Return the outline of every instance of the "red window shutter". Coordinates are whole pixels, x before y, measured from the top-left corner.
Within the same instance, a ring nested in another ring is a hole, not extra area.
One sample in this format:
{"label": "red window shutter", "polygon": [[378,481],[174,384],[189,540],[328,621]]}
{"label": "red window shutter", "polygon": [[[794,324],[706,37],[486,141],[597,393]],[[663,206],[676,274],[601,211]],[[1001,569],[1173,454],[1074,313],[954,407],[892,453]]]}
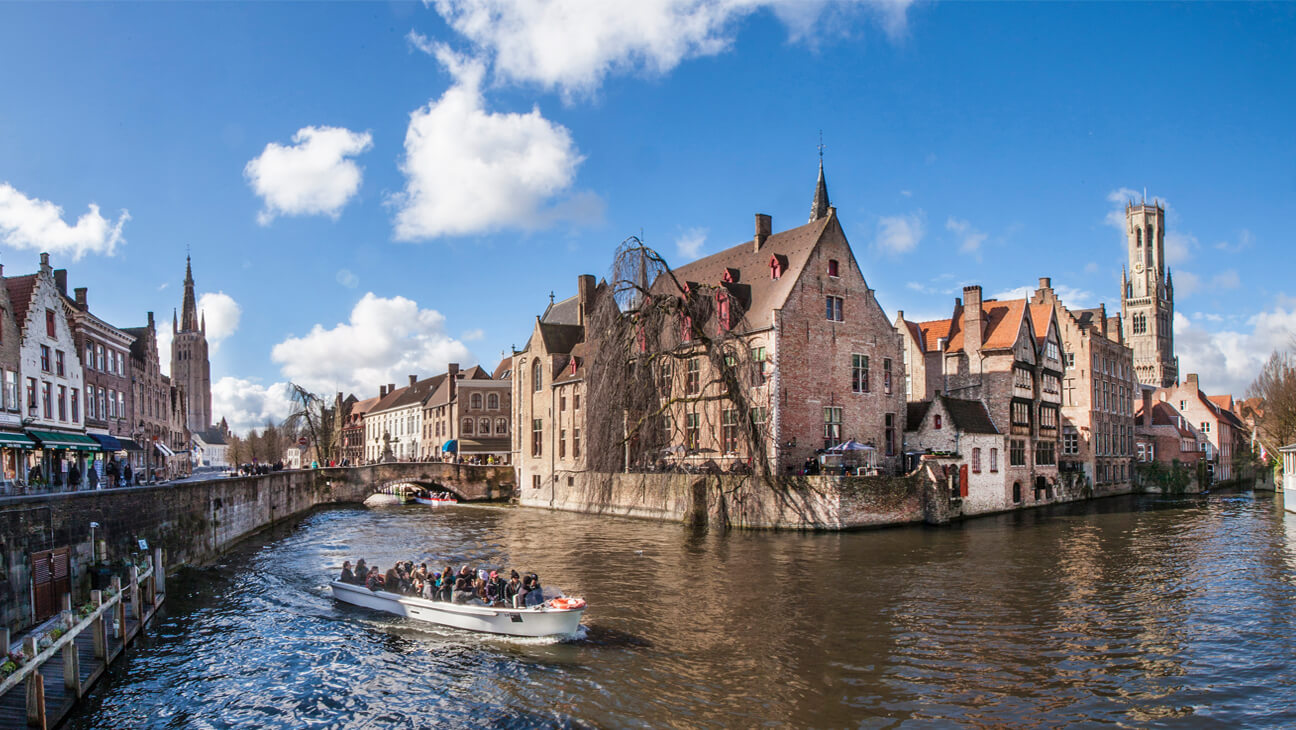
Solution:
{"label": "red window shutter", "polygon": [[968,496],[968,468],[967,464],[960,465],[959,478],[959,496],[964,498]]}

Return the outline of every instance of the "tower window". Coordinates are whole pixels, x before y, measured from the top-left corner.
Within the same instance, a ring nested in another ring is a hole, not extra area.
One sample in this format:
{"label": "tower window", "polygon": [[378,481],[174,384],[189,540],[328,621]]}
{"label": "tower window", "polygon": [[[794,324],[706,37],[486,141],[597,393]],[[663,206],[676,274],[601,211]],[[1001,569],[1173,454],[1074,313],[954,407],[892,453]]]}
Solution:
{"label": "tower window", "polygon": [[828,268],[827,272],[829,277],[839,277],[839,265],[838,261],[834,259],[830,259],[828,262]]}

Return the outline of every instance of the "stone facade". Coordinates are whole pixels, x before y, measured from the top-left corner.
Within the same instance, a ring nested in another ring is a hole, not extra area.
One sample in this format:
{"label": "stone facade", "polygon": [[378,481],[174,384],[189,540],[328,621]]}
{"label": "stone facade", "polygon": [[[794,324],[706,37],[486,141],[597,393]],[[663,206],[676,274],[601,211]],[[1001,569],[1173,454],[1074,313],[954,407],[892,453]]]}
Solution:
{"label": "stone facade", "polygon": [[174,469],[174,458],[159,446],[159,442],[171,451],[172,434],[170,382],[161,373],[154,312],[147,312],[147,326],[128,328],[122,330],[136,338],[131,346],[131,370],[134,375],[131,391],[133,437],[144,449],[128,454],[138,482],[167,477]]}
{"label": "stone facade", "polygon": [[191,431],[204,431],[212,426],[210,368],[208,346],[205,333],[205,314],[197,312],[191,263],[187,256],[182,312],[178,321],[173,316],[173,336],[170,355],[171,361],[170,377],[186,401],[186,427]]}
{"label": "stone facade", "polygon": [[908,408],[905,448],[941,454],[941,473],[950,473],[951,493],[958,514],[967,515],[985,514],[1013,509],[1019,502],[1014,504],[1011,479],[1015,476],[1004,467],[1008,440],[992,423],[983,403],[936,396],[932,400],[911,403]]}
{"label": "stone facade", "polygon": [[1131,203],[1126,208],[1128,270],[1122,272],[1122,323],[1127,343],[1132,348],[1136,377],[1141,384],[1157,387],[1169,387],[1178,381],[1178,360],[1174,353],[1174,295],[1172,278],[1165,257],[1165,208],[1159,204]]}
{"label": "stone facade", "polygon": [[1060,327],[1065,364],[1062,407],[1063,426],[1059,467],[1064,471],[1081,471],[1098,494],[1126,493],[1131,490],[1135,449],[1135,404],[1139,386],[1134,374],[1133,350],[1125,345],[1119,319],[1107,316],[1106,306],[1082,310],[1068,310],[1052,288],[1049,278],[1043,278],[1030,303],[1050,307]]}

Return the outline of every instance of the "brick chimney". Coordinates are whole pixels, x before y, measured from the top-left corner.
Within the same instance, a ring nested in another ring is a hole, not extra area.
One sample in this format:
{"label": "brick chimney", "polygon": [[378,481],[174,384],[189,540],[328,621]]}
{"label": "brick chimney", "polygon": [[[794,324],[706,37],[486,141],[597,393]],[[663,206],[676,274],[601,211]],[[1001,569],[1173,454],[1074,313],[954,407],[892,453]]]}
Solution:
{"label": "brick chimney", "polygon": [[414,374],[412,374],[408,376],[409,378],[409,384],[411,388],[416,384],[417,380],[417,376]]}
{"label": "brick chimney", "polygon": [[51,270],[50,263],[50,255],[46,252],[42,252],[40,255],[40,268],[42,273]]}
{"label": "brick chimney", "polygon": [[596,285],[596,281],[593,275],[585,274],[578,276],[578,297],[579,305],[578,322],[581,326],[585,325],[588,307],[592,302]]}
{"label": "brick chimney", "polygon": [[1186,376],[1186,384],[1195,391],[1199,391],[1200,390],[1198,373],[1191,373]]}
{"label": "brick chimney", "polygon": [[457,380],[459,376],[460,367],[458,363],[449,363],[447,367],[447,377],[449,384],[449,392],[448,396],[450,402],[455,400],[457,389]]}
{"label": "brick chimney", "polygon": [[764,243],[770,236],[772,232],[772,219],[770,215],[757,213],[755,216],[755,235],[753,241],[754,246],[753,250],[758,252]]}
{"label": "brick chimney", "polygon": [[84,311],[88,310],[87,295],[88,290],[85,286],[74,289],[76,306]]}
{"label": "brick chimney", "polygon": [[964,309],[963,320],[964,352],[970,355],[978,353],[983,343],[984,315],[982,308],[982,288],[978,285],[964,287],[963,291]]}
{"label": "brick chimney", "polygon": [[1040,277],[1039,282],[1038,289],[1043,290],[1051,290],[1051,279],[1048,277]]}
{"label": "brick chimney", "polygon": [[390,394],[394,393],[395,389],[396,389],[394,383],[389,383],[387,387],[387,393]]}
{"label": "brick chimney", "polygon": [[1141,424],[1145,426],[1152,426],[1152,410],[1154,403],[1153,395],[1154,389],[1139,386],[1142,405],[1142,417]]}
{"label": "brick chimney", "polygon": [[53,275],[56,286],[60,294],[66,296],[67,292],[67,269],[59,269],[53,271]]}
{"label": "brick chimney", "polygon": [[383,385],[380,385],[379,394],[379,399],[386,397],[387,393],[387,386]]}

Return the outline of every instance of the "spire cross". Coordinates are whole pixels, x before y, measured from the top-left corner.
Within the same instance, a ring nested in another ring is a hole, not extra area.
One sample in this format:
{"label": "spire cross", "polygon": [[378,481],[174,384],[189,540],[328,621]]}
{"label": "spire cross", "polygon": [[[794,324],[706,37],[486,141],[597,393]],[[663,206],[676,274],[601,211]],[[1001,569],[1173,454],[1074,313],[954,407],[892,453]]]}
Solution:
{"label": "spire cross", "polygon": [[823,143],[822,130],[819,130],[819,143],[817,147],[819,154],[821,163],[823,158],[823,153],[825,146]]}

